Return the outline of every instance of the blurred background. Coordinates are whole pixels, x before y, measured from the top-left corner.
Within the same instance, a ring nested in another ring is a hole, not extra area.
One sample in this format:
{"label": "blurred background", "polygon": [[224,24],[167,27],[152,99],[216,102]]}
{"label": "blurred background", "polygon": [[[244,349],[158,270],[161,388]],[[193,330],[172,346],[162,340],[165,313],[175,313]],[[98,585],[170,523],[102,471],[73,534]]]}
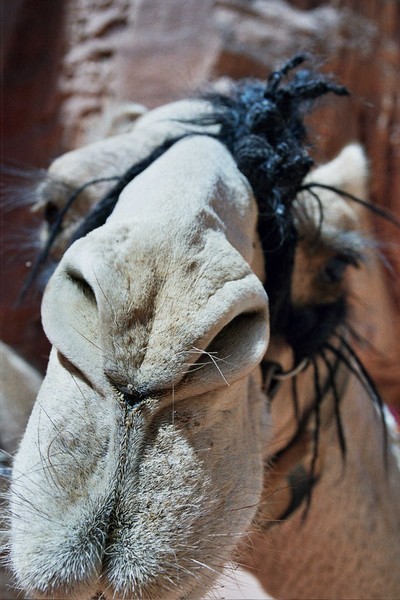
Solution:
{"label": "blurred background", "polygon": [[[395,0],[106,0],[2,0],[2,162],[6,164],[5,199],[2,204],[1,261],[0,339],[11,345],[41,371],[45,368],[48,346],[41,331],[38,298],[29,298],[16,308],[15,303],[21,284],[29,268],[32,250],[26,244],[26,229],[32,226],[31,216],[25,207],[9,209],[10,187],[24,183],[29,187],[36,177],[34,169],[44,169],[57,155],[99,138],[104,113],[119,102],[133,101],[151,107],[195,93],[207,82],[226,77],[234,79],[249,76],[265,78],[272,69],[299,51],[310,51],[316,56],[316,65],[350,88],[351,99],[328,98],[309,120],[314,156],[320,162],[330,159],[346,143],[359,140],[364,146],[370,161],[371,175],[370,188],[372,201],[400,216],[400,3]],[[375,217],[371,222],[387,264],[380,273],[368,276],[363,295],[366,304],[360,309],[359,322],[368,324],[363,332],[377,349],[359,348],[387,403],[400,405],[400,370],[398,364],[400,353],[400,273],[399,230]],[[19,177],[9,175],[16,167]]]}

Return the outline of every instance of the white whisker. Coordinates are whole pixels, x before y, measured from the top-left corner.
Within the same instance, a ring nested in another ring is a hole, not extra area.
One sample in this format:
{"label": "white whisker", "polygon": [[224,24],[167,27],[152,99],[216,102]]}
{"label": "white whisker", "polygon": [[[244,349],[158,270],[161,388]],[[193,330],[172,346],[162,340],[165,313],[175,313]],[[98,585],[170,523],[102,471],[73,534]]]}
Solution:
{"label": "white whisker", "polygon": [[208,356],[216,368],[224,382],[225,382],[227,386],[230,386],[229,382],[226,379],[222,371],[217,363],[217,359],[209,352],[205,350],[201,350],[195,347],[193,347],[193,351]]}

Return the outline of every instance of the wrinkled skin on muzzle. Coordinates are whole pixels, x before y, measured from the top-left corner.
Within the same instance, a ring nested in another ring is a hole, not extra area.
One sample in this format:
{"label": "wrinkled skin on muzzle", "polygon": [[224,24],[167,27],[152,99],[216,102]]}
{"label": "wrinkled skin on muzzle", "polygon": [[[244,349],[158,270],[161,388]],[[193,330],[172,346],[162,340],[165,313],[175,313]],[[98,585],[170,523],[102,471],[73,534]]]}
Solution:
{"label": "wrinkled skin on muzzle", "polygon": [[229,153],[213,139],[197,137],[181,141],[126,187],[108,223],[73,244],[62,259],[45,292],[42,311],[44,328],[53,346],[47,373],[14,464],[11,503],[12,517],[12,563],[20,585],[34,598],[89,598],[100,592],[111,598],[197,598],[210,587],[251,523],[261,495],[263,468],[262,454],[268,433],[265,397],[260,393],[259,364],[268,346],[268,304],[261,282],[251,268],[256,259],[256,205],[248,185],[235,166]]}

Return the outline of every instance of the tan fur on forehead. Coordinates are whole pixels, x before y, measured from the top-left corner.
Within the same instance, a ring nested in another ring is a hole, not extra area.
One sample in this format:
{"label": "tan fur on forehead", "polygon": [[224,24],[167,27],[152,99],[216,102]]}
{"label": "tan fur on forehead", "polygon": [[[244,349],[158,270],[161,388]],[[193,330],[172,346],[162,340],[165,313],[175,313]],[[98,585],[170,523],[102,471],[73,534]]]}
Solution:
{"label": "tan fur on forehead", "polygon": [[[179,136],[188,131],[213,131],[213,128],[197,127],[185,125],[184,121],[189,121],[201,113],[206,113],[210,103],[194,100],[184,100],[164,106],[146,113],[135,121],[130,130],[105,138],[66,153],[53,161],[48,170],[48,180],[38,191],[38,209],[51,200],[61,209],[65,204],[69,190],[75,190],[84,184],[100,177],[121,176],[128,168],[148,155],[167,139]],[[82,193],[79,202],[75,204],[72,212],[77,210],[79,215],[99,200],[104,190],[110,189],[113,183],[103,184],[103,190],[89,187]],[[60,181],[69,188],[61,189]]]}

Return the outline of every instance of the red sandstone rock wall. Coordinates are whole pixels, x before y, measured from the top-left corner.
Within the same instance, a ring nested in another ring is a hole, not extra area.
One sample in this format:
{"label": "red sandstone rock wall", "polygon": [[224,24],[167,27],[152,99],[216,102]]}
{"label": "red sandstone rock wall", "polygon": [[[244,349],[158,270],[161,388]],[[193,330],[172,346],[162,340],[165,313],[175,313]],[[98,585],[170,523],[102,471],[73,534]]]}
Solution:
{"label": "red sandstone rock wall", "polygon": [[[364,144],[371,162],[371,187],[374,201],[400,215],[400,87],[400,5],[398,0],[290,0],[72,0],[6,0],[3,9],[4,78],[3,109],[4,160],[44,168],[56,154],[96,138],[104,111],[114,103],[131,100],[152,106],[186,95],[211,79],[219,77],[263,76],[284,59],[301,50],[313,51],[325,70],[331,72],[352,91],[351,100],[331,100],[311,118],[311,125],[321,161],[329,158],[346,142],[357,140]],[[400,353],[400,278],[385,272],[385,290],[370,285],[367,291],[377,316],[373,340],[386,354],[386,358],[371,353],[368,359],[391,401],[399,398],[398,357]],[[14,345],[38,365],[46,346],[40,340],[37,307],[10,308],[27,267],[10,265],[2,260],[1,337]],[[384,252],[400,275],[398,231],[376,218],[373,224],[380,240],[385,242]],[[2,240],[7,232],[11,217],[7,212],[3,226]],[[386,314],[378,313],[384,301]],[[13,219],[24,220],[21,211]]]}

